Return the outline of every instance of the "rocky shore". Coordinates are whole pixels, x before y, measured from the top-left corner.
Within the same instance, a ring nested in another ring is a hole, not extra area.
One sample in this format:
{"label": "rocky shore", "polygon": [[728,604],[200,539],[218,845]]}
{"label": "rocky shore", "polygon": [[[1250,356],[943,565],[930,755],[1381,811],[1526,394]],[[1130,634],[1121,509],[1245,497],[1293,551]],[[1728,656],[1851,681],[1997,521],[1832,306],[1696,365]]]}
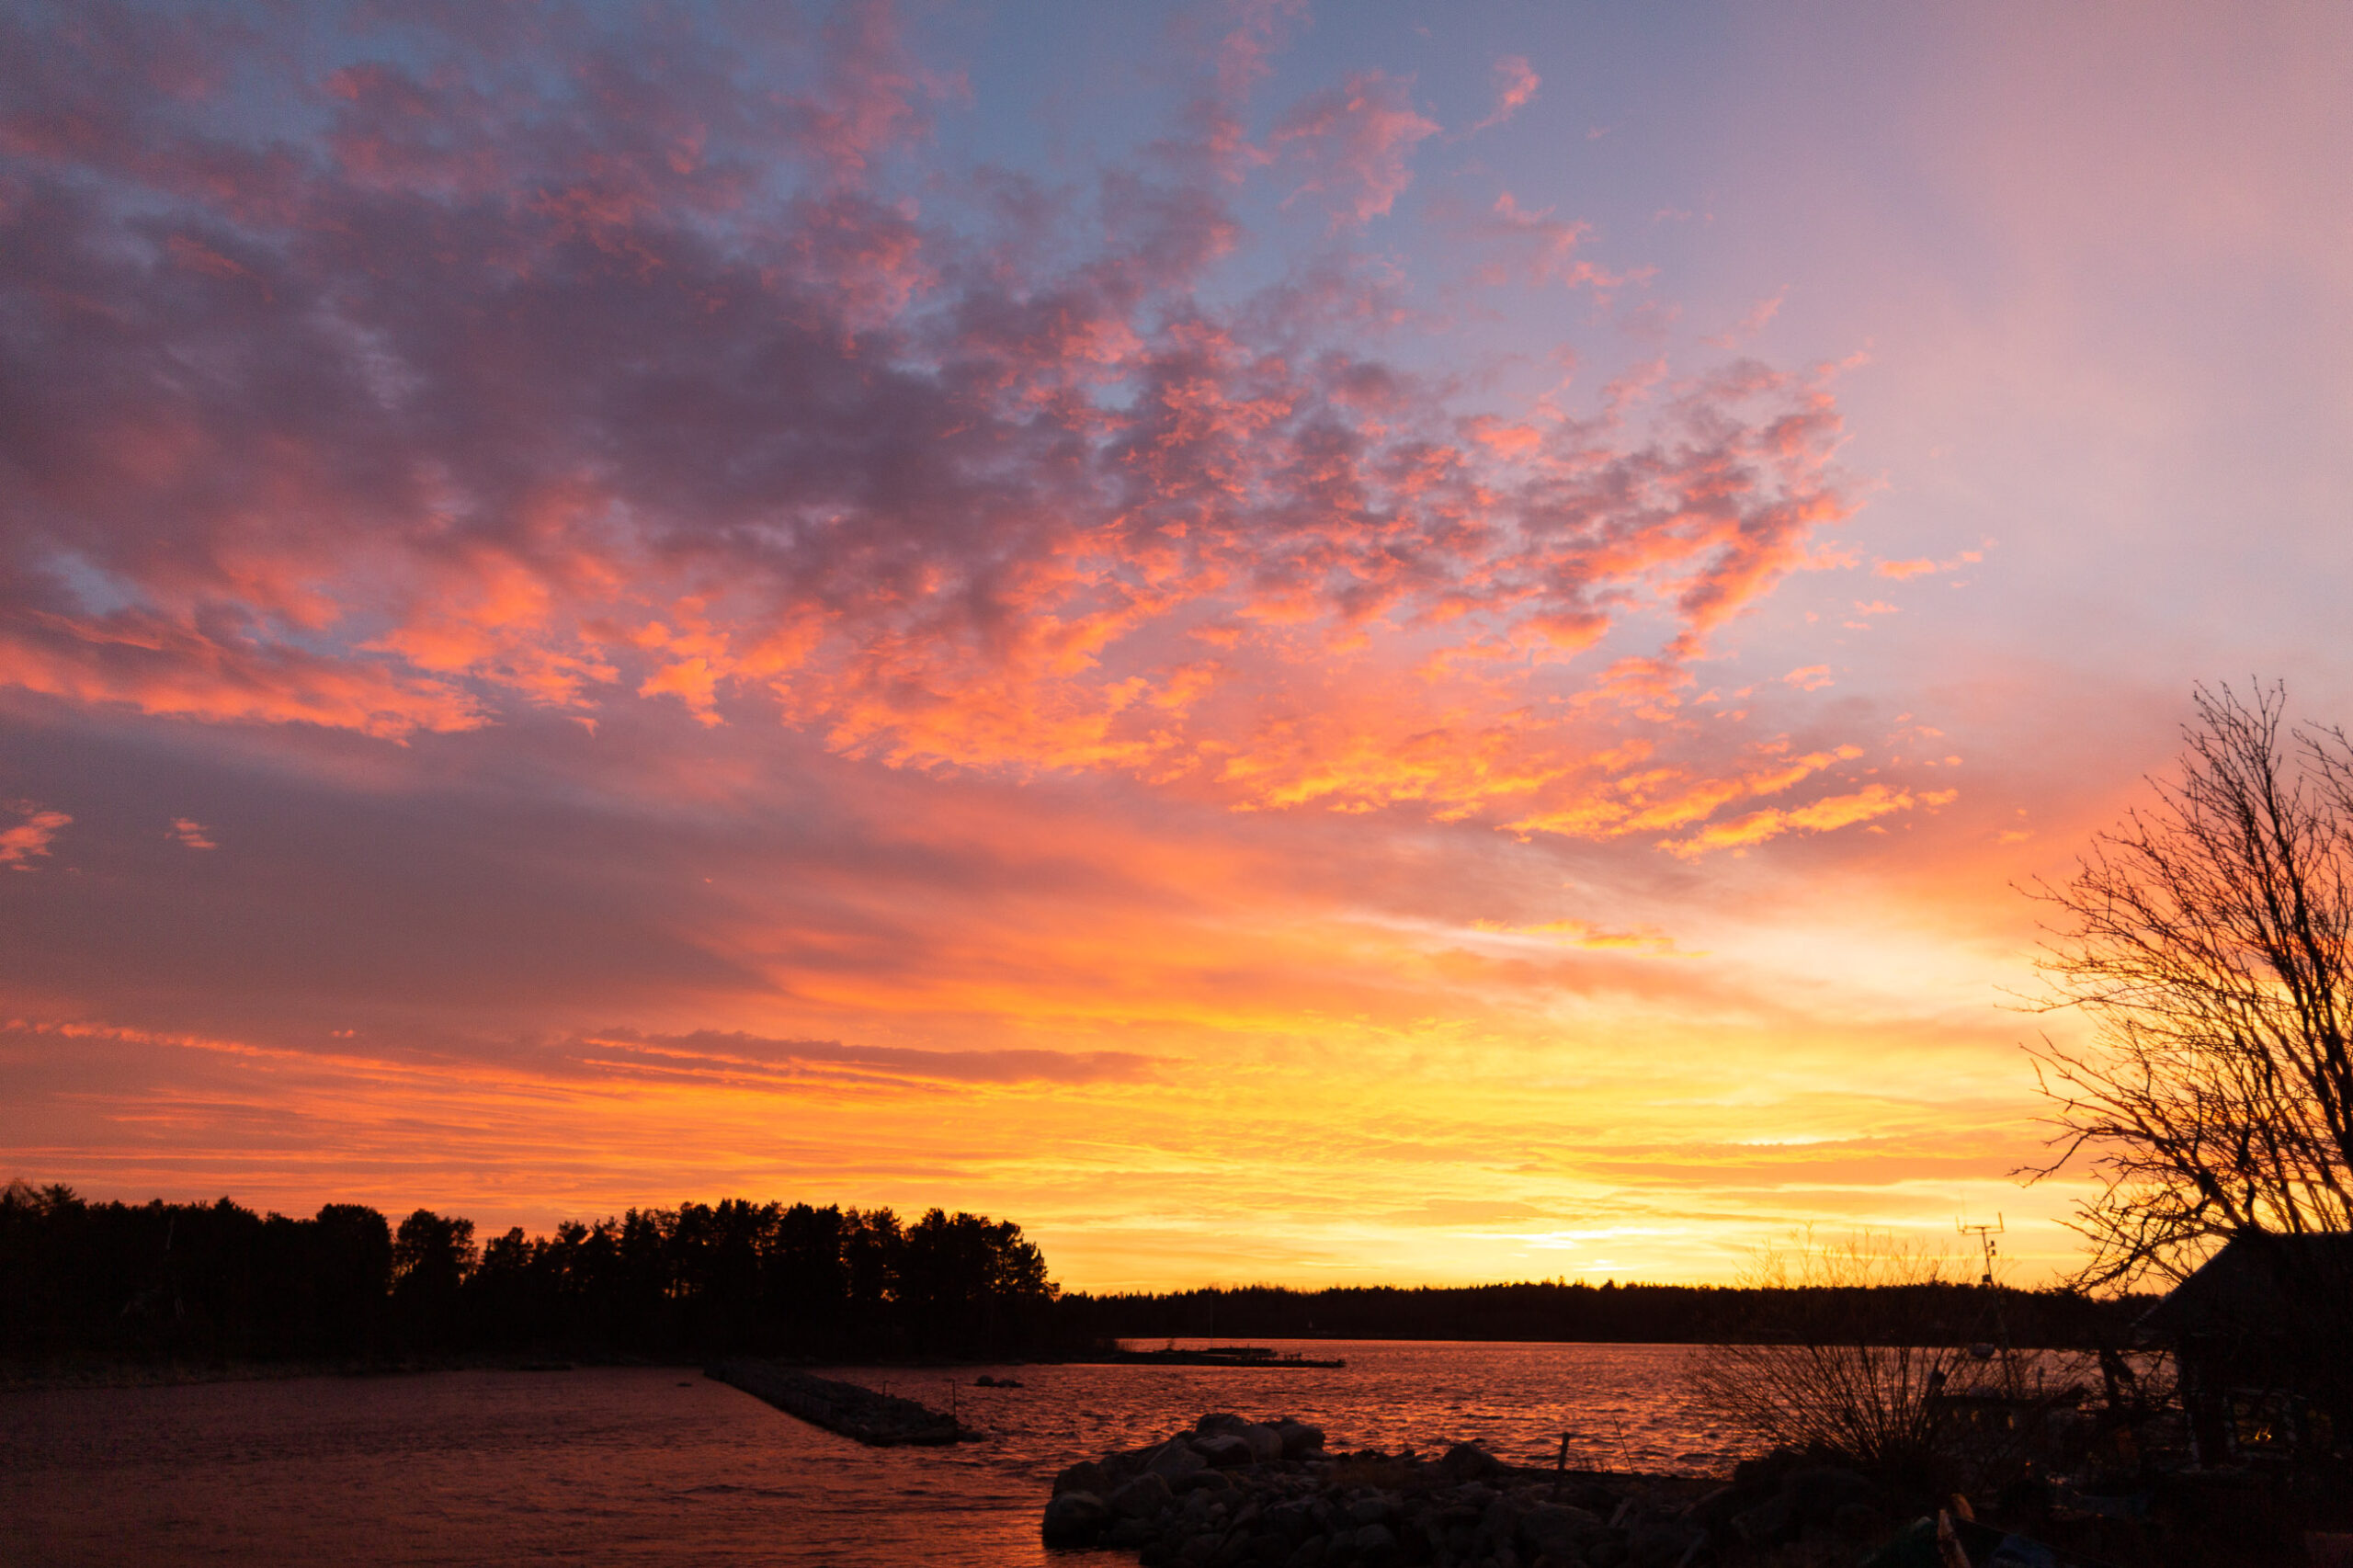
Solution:
{"label": "rocky shore", "polygon": [[[1707,1560],[1711,1537],[1730,1523],[1717,1517],[1733,1496],[1721,1483],[1684,1478],[1645,1478],[1511,1467],[1474,1444],[1458,1444],[1440,1457],[1328,1450],[1321,1428],[1290,1418],[1255,1422],[1232,1414],[1211,1414],[1167,1441],[1074,1465],[1060,1474],[1042,1527],[1047,1545],[1135,1550],[1144,1567],[1401,1568],[1411,1563],[1507,1568],[1664,1568]],[[1821,1495],[1791,1505],[1783,1519],[1751,1522],[1791,1532],[1831,1510],[1859,1477],[1814,1483]]]}

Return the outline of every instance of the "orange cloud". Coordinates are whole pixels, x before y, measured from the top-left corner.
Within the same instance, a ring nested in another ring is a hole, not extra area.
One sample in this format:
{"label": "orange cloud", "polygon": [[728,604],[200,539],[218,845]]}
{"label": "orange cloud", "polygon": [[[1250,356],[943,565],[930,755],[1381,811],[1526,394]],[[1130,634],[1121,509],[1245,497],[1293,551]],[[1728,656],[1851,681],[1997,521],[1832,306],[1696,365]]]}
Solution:
{"label": "orange cloud", "polygon": [[478,699],[454,686],[358,659],[317,655],[287,646],[261,646],[219,638],[153,615],[127,612],[98,619],[74,619],[36,611],[0,620],[0,683],[80,703],[121,705],[150,715],[278,723],[309,722],[395,740],[420,730],[447,732],[474,728],[486,721]]}
{"label": "orange cloud", "polygon": [[31,801],[12,801],[11,808],[23,819],[0,832],[0,865],[17,870],[32,870],[31,858],[47,856],[58,833],[74,821],[70,814],[41,807]]}
{"label": "orange cloud", "polygon": [[1955,790],[1914,793],[1875,782],[1847,794],[1826,797],[1803,807],[1765,810],[1711,826],[1685,839],[1663,846],[1677,855],[1690,858],[1714,850],[1744,848],[1792,831],[1828,832],[1919,806],[1934,809],[1958,798]]}

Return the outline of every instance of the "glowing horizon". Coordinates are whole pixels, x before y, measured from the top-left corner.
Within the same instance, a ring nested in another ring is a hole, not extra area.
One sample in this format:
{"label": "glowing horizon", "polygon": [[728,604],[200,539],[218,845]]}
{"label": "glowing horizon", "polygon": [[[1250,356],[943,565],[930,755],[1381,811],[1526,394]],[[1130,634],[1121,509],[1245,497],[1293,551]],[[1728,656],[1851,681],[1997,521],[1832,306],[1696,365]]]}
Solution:
{"label": "glowing horizon", "polygon": [[1890,17],[1867,6],[1782,17],[1238,3],[1096,10],[418,8],[15,5],[0,14],[0,480],[9,549],[0,585],[0,1172],[110,1197],[431,1205],[497,1230],[721,1195],[983,1211],[1019,1221],[1070,1288],[1568,1278],[1719,1280],[1798,1226],[1943,1239],[1999,1211],[2021,1282],[2067,1267],[2069,1184],[2013,1181],[2040,1147],[2027,1062],[2035,910],[2013,887],[2055,874],[2167,764],[2193,680],[2284,677],[2300,716],[2353,720],[2337,598],[2353,535],[2353,174],[2343,166],[2353,22],[2290,9]]}

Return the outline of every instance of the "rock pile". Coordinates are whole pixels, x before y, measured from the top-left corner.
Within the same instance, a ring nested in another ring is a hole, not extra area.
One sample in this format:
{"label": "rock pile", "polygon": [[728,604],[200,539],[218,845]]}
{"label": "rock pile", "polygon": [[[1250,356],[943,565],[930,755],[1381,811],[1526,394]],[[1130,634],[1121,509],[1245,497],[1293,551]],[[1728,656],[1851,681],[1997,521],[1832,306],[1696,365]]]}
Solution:
{"label": "rock pile", "polygon": [[1732,1492],[1707,1482],[1529,1470],[1508,1466],[1474,1444],[1459,1444],[1435,1460],[1369,1450],[1336,1455],[1327,1450],[1321,1428],[1287,1418],[1256,1423],[1231,1414],[1211,1414],[1168,1441],[1072,1466],[1059,1476],[1043,1523],[1048,1546],[1122,1548],[1138,1551],[1144,1568],[1404,1568],[1412,1563],[1460,1568],[1669,1568],[1711,1561],[1720,1525],[1699,1506],[1707,1494]]}

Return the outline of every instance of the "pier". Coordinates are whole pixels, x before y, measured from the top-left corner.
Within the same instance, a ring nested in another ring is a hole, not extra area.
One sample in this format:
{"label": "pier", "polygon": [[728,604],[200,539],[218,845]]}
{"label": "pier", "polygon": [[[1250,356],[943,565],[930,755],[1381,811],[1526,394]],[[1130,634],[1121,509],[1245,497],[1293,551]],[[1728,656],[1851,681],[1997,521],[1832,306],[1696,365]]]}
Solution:
{"label": "pier", "polygon": [[731,1358],[707,1367],[705,1375],[735,1387],[807,1422],[871,1446],[939,1446],[981,1439],[983,1434],[962,1426],[952,1414],[936,1411],[912,1400],[879,1392],[858,1384],[823,1378],[763,1361]]}

